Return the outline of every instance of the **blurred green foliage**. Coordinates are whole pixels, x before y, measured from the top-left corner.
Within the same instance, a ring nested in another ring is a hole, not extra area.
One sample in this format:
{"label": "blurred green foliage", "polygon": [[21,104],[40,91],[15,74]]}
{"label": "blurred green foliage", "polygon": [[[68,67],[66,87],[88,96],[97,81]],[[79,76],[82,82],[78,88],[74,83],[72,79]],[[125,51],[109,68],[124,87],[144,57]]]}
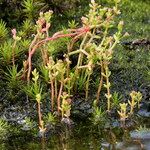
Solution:
{"label": "blurred green foliage", "polygon": [[125,26],[124,31],[129,33],[130,35],[130,39],[145,38],[150,38],[150,34],[149,36],[150,30],[150,14],[149,16],[150,8],[150,1],[148,0],[131,0],[133,1],[127,0],[122,0],[121,9],[122,15],[120,16],[125,22]]}

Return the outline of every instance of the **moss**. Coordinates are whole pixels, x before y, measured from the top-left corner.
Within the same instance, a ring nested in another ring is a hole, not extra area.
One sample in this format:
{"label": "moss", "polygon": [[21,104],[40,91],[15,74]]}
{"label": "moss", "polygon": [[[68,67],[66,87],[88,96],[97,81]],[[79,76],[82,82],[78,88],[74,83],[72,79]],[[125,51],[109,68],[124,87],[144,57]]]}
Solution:
{"label": "moss", "polygon": [[121,18],[125,23],[124,32],[128,32],[130,35],[129,39],[131,40],[139,38],[150,38],[149,31],[150,33],[150,24],[149,26],[150,20],[149,14],[150,10],[150,4],[149,6],[148,1],[144,1],[140,0],[139,1],[135,0],[129,1],[131,0],[123,0],[121,6],[121,10],[122,14],[119,19]]}

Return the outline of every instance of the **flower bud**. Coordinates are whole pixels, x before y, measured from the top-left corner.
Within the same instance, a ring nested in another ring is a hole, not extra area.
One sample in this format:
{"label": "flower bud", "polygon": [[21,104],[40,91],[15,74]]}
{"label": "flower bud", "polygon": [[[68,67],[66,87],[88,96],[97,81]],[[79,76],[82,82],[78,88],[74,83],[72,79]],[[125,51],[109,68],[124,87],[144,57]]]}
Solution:
{"label": "flower bud", "polygon": [[122,31],[122,30],[124,23],[123,21],[120,21],[118,25],[118,30],[121,31]]}

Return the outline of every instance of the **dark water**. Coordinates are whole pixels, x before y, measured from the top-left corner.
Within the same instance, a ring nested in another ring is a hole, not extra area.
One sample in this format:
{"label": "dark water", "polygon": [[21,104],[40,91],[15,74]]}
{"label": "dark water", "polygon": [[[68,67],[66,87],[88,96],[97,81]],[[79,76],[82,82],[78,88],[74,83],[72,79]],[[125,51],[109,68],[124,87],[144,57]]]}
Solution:
{"label": "dark water", "polygon": [[57,133],[49,133],[47,137],[48,138],[39,138],[35,135],[31,134],[31,131],[23,131],[18,134],[19,135],[16,134],[13,136],[8,137],[7,140],[4,141],[0,143],[0,150],[150,150],[150,130],[147,128],[142,128],[138,130],[140,131],[134,130],[130,130],[123,128],[120,127],[103,129],[97,128],[97,126],[94,127],[90,125],[86,125],[82,123],[83,124],[78,124],[72,128],[64,127]]}
{"label": "dark water", "polygon": [[[109,118],[104,124],[100,123],[96,125],[92,124],[89,120],[74,120],[73,126],[67,126],[64,124],[59,123],[54,127],[49,128],[48,132],[46,132],[45,138],[40,138],[38,132],[38,128],[37,124],[31,128],[25,123],[24,116],[27,112],[21,111],[21,115],[19,112],[18,107],[12,107],[1,113],[3,118],[12,124],[11,129],[8,129],[7,134],[3,134],[7,137],[2,136],[3,130],[0,123],[0,150],[150,150],[150,119],[149,111],[144,107],[140,109],[137,113],[136,117],[126,121],[125,126],[121,127],[119,120],[114,118]],[[14,112],[15,108],[17,108],[16,115]]]}

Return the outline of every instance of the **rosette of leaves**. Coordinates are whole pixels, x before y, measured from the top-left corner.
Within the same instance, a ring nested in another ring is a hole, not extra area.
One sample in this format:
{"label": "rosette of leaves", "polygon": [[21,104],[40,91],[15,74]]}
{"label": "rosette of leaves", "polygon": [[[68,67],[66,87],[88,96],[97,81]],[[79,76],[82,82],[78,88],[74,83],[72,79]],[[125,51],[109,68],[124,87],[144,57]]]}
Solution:
{"label": "rosette of leaves", "polygon": [[24,7],[23,11],[25,14],[25,15],[27,18],[32,20],[32,19],[36,18],[40,11],[42,11],[47,7],[43,0],[23,0],[22,5]]}
{"label": "rosette of leaves", "polygon": [[0,20],[0,42],[4,41],[6,39],[8,32],[8,31],[6,27],[6,23],[2,20]]}
{"label": "rosette of leaves", "polygon": [[25,38],[33,36],[31,35],[34,34],[36,30],[35,25],[33,21],[29,19],[25,19],[27,20],[24,20],[21,26],[21,31],[18,32],[19,36]]}
{"label": "rosette of leaves", "polygon": [[9,98],[11,100],[16,100],[22,92],[21,90],[21,86],[23,85],[22,79],[21,81],[22,70],[20,70],[19,71],[18,66],[13,66],[11,67],[7,67],[7,70],[2,72],[4,73],[4,75],[3,79],[4,79],[7,89],[6,87],[7,91],[8,89],[7,94],[7,98]]}
{"label": "rosette of leaves", "polygon": [[21,69],[19,72],[18,70],[18,66],[13,66],[9,68],[7,68],[7,72],[5,72],[5,79],[7,80],[7,84],[9,88],[15,89],[19,87],[21,83],[21,72],[22,74]]}
{"label": "rosette of leaves", "polygon": [[97,104],[97,102],[98,101],[94,100],[92,110],[93,108],[93,111],[91,119],[93,123],[93,124],[97,125],[101,124],[99,125],[104,125],[104,124],[106,120],[106,113],[103,109],[102,111],[102,107],[98,107]]}
{"label": "rosette of leaves", "polygon": [[0,119],[0,140],[4,140],[7,136],[7,135],[9,132],[9,126],[7,122],[1,118]]}

